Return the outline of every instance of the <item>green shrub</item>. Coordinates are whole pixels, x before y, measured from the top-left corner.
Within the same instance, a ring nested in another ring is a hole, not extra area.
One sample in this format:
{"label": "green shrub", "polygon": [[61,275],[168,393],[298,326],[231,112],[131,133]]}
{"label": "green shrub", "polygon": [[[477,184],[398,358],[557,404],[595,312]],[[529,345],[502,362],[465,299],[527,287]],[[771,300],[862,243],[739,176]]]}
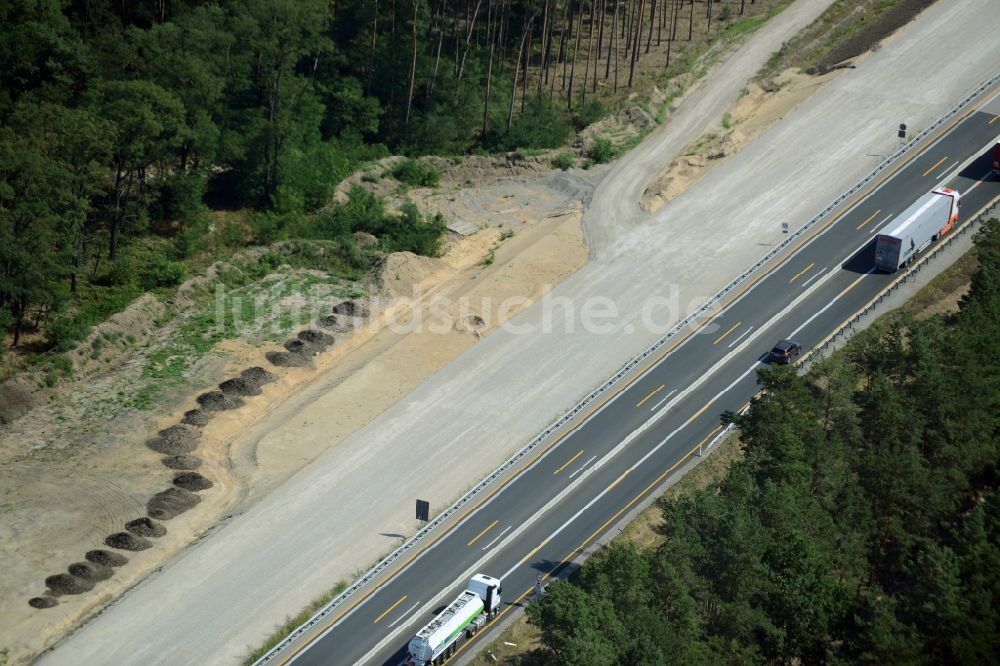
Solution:
{"label": "green shrub", "polygon": [[52,367],[63,376],[66,377],[72,376],[74,369],[73,363],[70,358],[64,355],[56,355],[52,361]]}
{"label": "green shrub", "polygon": [[551,162],[554,167],[563,170],[567,170],[575,165],[576,157],[572,152],[568,152],[563,152],[554,157]]}
{"label": "green shrub", "polygon": [[135,262],[130,255],[122,253],[115,260],[112,264],[108,272],[108,281],[110,285],[118,287],[128,287],[137,284],[138,280],[138,273]]}
{"label": "green shrub", "polygon": [[440,170],[433,166],[412,158],[407,158],[395,166],[392,171],[392,176],[399,181],[411,186],[426,187],[434,187],[438,184],[441,174]]}
{"label": "green shrub", "polygon": [[57,350],[65,351],[70,349],[85,336],[87,328],[80,319],[64,314],[59,314],[49,317],[45,329],[47,339]]}
{"label": "green shrub", "polygon": [[576,112],[573,117],[573,127],[578,131],[602,119],[605,115],[605,108],[599,101],[592,99],[576,109]]}
{"label": "green shrub", "polygon": [[152,290],[158,288],[176,286],[184,280],[186,273],[186,265],[181,262],[171,260],[162,252],[157,252],[152,254],[140,272],[139,279],[140,287],[144,290]]}
{"label": "green shrub", "polygon": [[595,140],[588,153],[589,157],[596,163],[605,163],[614,159],[617,154],[617,150],[610,140],[603,138],[599,138]]}

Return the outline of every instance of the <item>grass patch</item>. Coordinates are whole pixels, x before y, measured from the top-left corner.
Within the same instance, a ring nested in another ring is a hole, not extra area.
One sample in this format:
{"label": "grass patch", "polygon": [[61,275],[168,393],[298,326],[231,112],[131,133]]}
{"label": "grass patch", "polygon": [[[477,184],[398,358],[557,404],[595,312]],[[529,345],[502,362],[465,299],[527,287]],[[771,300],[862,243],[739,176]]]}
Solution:
{"label": "grass patch", "polygon": [[305,622],[321,608],[346,589],[348,585],[346,581],[341,581],[327,592],[313,600],[310,604],[296,615],[286,619],[285,623],[279,626],[269,638],[260,646],[249,653],[243,661],[244,665],[251,665],[284,639],[290,632]]}
{"label": "grass patch", "polygon": [[571,168],[575,164],[576,158],[573,152],[566,151],[568,152],[563,152],[555,156],[551,161],[552,166],[558,169],[565,170]]}

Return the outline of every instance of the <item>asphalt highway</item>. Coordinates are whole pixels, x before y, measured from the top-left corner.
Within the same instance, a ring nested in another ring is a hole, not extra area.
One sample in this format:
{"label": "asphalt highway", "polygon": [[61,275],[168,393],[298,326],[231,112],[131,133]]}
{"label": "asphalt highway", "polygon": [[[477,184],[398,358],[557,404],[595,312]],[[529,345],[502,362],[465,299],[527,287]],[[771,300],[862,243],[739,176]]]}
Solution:
{"label": "asphalt highway", "polygon": [[[766,366],[766,353],[781,338],[795,339],[807,350],[819,343],[899,276],[873,272],[874,236],[895,216],[923,194],[943,184],[963,193],[959,224],[1000,194],[1000,179],[992,171],[992,151],[986,147],[1000,136],[1000,97],[994,96],[846,211],[784,261],[761,275],[733,302],[675,345],[665,356],[568,435],[559,440],[473,512],[453,526],[428,549],[376,589],[358,592],[358,599],[348,601],[319,638],[280,657],[275,663],[293,663],[298,666],[365,663],[398,665],[405,656],[408,639],[460,592],[467,576],[480,571],[503,579],[504,614],[532,597],[537,574],[546,579],[558,573],[721,430],[720,413],[741,410],[757,392],[756,371]],[[474,638],[458,654],[475,649]],[[793,229],[802,221],[788,220]]]}

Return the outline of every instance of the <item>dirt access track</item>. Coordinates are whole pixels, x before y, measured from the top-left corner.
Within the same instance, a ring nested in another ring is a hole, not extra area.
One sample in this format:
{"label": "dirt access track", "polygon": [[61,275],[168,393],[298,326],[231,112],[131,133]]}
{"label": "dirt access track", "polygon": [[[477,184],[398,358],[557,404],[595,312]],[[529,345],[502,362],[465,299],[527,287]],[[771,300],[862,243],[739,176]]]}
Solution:
{"label": "dirt access track", "polygon": [[[143,663],[168,653],[178,662],[235,663],[285,616],[294,613],[319,592],[368,563],[413,529],[411,498],[419,494],[443,506],[659,333],[636,325],[644,297],[674,283],[681,303],[676,319],[713,292],[780,238],[775,215],[803,221],[875,164],[877,157],[858,159],[892,143],[880,129],[904,120],[914,128],[930,122],[968,89],[991,74],[1000,53],[981,17],[993,7],[985,0],[934,6],[882,51],[834,81],[690,189],[647,218],[638,205],[645,183],[731,106],[749,77],[776,47],[826,5],[818,0],[801,0],[776,18],[696,90],[670,122],[637,149],[635,159],[648,165],[634,171],[632,154],[611,168],[587,213],[587,239],[594,238],[593,260],[547,293],[576,302],[596,296],[610,299],[622,314],[602,336],[561,324],[548,335],[516,335],[502,328],[485,337],[465,331],[471,348],[389,407],[383,414],[331,449],[328,435],[349,411],[327,399],[328,389],[354,380],[356,366],[340,366],[342,374],[323,370],[290,400],[277,405],[244,436],[220,443],[223,450],[243,451],[263,468],[267,450],[288,452],[266,463],[288,462],[288,469],[312,462],[282,484],[258,484],[266,496],[174,559],[42,659],[42,663]],[[951,44],[964,41],[988,46],[953,64]],[[520,232],[500,245],[485,272],[518,261],[503,254],[506,244],[524,237]],[[542,309],[532,305],[513,320],[541,328]],[[801,178],[803,154],[828,154]],[[480,249],[484,259],[499,237],[497,231]]]}

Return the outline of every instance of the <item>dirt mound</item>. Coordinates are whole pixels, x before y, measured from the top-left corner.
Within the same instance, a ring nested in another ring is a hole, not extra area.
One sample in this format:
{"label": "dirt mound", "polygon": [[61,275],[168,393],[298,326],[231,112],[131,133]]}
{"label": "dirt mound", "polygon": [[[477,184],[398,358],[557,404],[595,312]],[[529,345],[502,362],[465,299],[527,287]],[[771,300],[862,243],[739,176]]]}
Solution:
{"label": "dirt mound", "polygon": [[[239,397],[232,395],[228,395],[221,391],[210,391],[198,396],[197,401],[201,407],[201,411],[222,411],[236,409],[240,407],[245,403]],[[178,452],[183,453],[188,451]]]}
{"label": "dirt mound", "polygon": [[117,567],[122,566],[128,562],[127,558],[120,554],[98,549],[86,552],[85,559],[90,562],[107,567]]}
{"label": "dirt mound", "polygon": [[303,354],[309,352],[309,345],[298,339],[291,339],[284,342],[283,345],[285,349],[294,354]]}
{"label": "dirt mound", "polygon": [[135,551],[141,551],[152,547],[152,543],[144,538],[136,536],[127,532],[119,532],[107,537],[104,543],[109,546],[120,550]]}
{"label": "dirt mound", "polygon": [[265,354],[266,359],[273,365],[279,367],[303,367],[310,365],[310,359],[303,354],[297,353],[270,351]]}
{"label": "dirt mound", "polygon": [[300,341],[318,348],[325,348],[334,344],[334,336],[311,329],[299,331],[297,336]]}
{"label": "dirt mound", "polygon": [[237,377],[225,381],[219,384],[220,390],[228,396],[254,396],[262,394],[259,385],[249,383],[241,377]]}
{"label": "dirt mound", "polygon": [[126,530],[136,536],[158,538],[164,536],[167,532],[166,528],[148,517],[142,517],[128,522],[125,526]]}
{"label": "dirt mound", "polygon": [[208,489],[213,486],[213,482],[200,474],[195,472],[189,472],[176,475],[173,480],[174,485],[182,489],[189,491],[199,491]]}
{"label": "dirt mound", "polygon": [[154,451],[169,455],[176,455],[188,453],[196,449],[201,435],[199,431],[184,425],[175,425],[158,432],[158,437],[147,440],[146,445]]}
{"label": "dirt mound", "polygon": [[27,377],[21,376],[15,376],[0,383],[0,417],[8,421],[12,421],[33,408],[39,401],[38,397],[33,395],[37,392],[37,385],[29,381]]}
{"label": "dirt mound", "polygon": [[316,323],[321,327],[339,332],[348,331],[351,327],[351,326],[347,317],[339,315],[330,315],[319,319]]}
{"label": "dirt mound", "polygon": [[365,318],[369,316],[369,311],[366,305],[362,301],[356,300],[345,300],[332,307],[332,313],[339,315],[345,315],[351,317]]}
{"label": "dirt mound", "polygon": [[95,582],[110,578],[114,574],[113,570],[109,567],[88,562],[79,562],[70,565],[68,568],[69,573],[74,576],[88,581]]}
{"label": "dirt mound", "polygon": [[202,461],[197,457],[186,455],[177,455],[163,458],[162,462],[167,468],[178,470],[193,470],[200,466]]}
{"label": "dirt mound", "polygon": [[277,380],[277,376],[261,367],[254,366],[241,371],[241,379],[250,384],[260,386]]}
{"label": "dirt mound", "polygon": [[158,520],[168,520],[194,507],[200,502],[201,498],[193,493],[178,487],[171,487],[154,495],[147,503],[147,512],[149,516]]}
{"label": "dirt mound", "polygon": [[[388,255],[379,262],[374,269],[373,282],[380,293],[390,298],[401,296],[411,298],[415,297],[423,285],[435,275],[444,265],[443,260],[420,256],[410,252],[397,252]],[[334,307],[334,314],[341,314]]]}
{"label": "dirt mound", "polygon": [[29,600],[29,605],[34,608],[39,609],[45,609],[54,607],[58,604],[57,600],[48,596],[43,597],[35,597]]}
{"label": "dirt mound", "polygon": [[182,419],[182,423],[194,426],[202,427],[207,425],[210,418],[210,414],[199,409],[186,411]]}
{"label": "dirt mound", "polygon": [[94,582],[66,573],[49,576],[45,580],[45,584],[55,595],[74,595],[83,593],[91,590],[94,586]]}

